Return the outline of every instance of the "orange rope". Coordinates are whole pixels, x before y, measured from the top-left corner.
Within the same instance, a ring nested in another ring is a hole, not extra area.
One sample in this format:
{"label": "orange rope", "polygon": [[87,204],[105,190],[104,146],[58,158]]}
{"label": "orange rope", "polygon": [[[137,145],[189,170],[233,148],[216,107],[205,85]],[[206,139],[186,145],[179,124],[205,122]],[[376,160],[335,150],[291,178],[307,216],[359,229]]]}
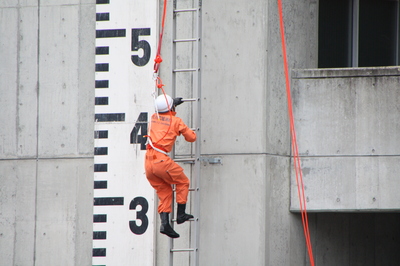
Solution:
{"label": "orange rope", "polygon": [[162,91],[167,104],[167,107],[169,111],[168,112],[170,117],[170,121],[169,126],[166,132],[163,136],[163,137],[158,140],[158,141],[154,143],[152,143],[156,145],[158,143],[166,137],[169,132],[171,128],[172,122],[172,109],[171,111],[172,107],[169,104],[168,100],[166,96],[166,94],[163,88],[161,86],[161,89]]}
{"label": "orange rope", "polygon": [[167,6],[167,0],[164,0],[163,7],[163,13],[162,18],[161,27],[158,45],[157,52],[156,56],[154,60],[154,73],[156,77],[155,79],[156,87],[159,89],[161,89],[167,104],[167,107],[169,111],[170,119],[170,124],[164,136],[156,142],[153,144],[156,144],[165,138],[170,130],[172,122],[172,107],[170,106],[166,96],[166,94],[163,88],[164,84],[162,84],[162,80],[161,79],[158,75],[158,71],[161,63],[163,61],[161,55],[161,51],[163,35],[164,34],[165,22]]}
{"label": "orange rope", "polygon": [[157,52],[155,59],[154,69],[154,73],[158,73],[159,68],[160,64],[162,61],[161,54],[162,40],[164,32],[165,22],[167,6],[167,0],[164,0],[163,9],[163,14],[162,18],[161,27]]}
{"label": "orange rope", "polygon": [[297,140],[294,123],[294,119],[292,106],[292,102],[290,88],[290,83],[286,48],[285,37],[283,16],[282,5],[282,0],[278,0],[278,7],[280,23],[280,28],[282,47],[283,59],[285,75],[286,83],[286,87],[288,107],[288,111],[290,123],[290,129],[292,144],[292,149],[294,161],[294,165],[296,176],[300,209],[302,220],[303,227],[308,253],[310,260],[310,265],[315,266],[314,261],[308,223],[308,218],[306,206],[306,200],[301,165],[301,161],[298,153],[298,149]]}

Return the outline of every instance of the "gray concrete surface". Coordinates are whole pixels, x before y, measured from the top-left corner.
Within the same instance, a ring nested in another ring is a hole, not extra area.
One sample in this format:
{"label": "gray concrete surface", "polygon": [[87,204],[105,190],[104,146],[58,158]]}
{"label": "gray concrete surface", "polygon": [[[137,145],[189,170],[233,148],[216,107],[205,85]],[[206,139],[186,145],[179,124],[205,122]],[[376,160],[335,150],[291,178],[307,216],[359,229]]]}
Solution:
{"label": "gray concrete surface", "polygon": [[[201,182],[200,249],[200,265],[299,265],[299,256],[305,264],[305,245],[299,216],[290,213],[290,142],[287,115],[287,109],[276,1],[230,1],[229,5],[220,1],[203,1],[202,36],[202,128],[201,149],[204,157],[220,157],[223,164],[204,164],[202,168]],[[314,32],[309,30],[315,27],[316,3],[296,3],[284,9],[296,8],[301,17],[289,17],[290,26],[310,14],[315,18],[288,32],[291,40],[307,35],[311,39],[316,37]],[[290,46],[289,51],[296,51],[296,65],[303,67],[312,67],[316,59],[311,56],[316,45],[309,45],[308,41],[303,41],[307,51],[307,60],[304,59],[304,53]],[[157,237],[157,260],[161,265],[168,258],[162,251],[168,248],[167,241]],[[165,84],[169,84],[168,75],[169,67],[164,65],[162,69]],[[164,40],[163,53],[168,55],[168,36]],[[166,28],[166,36],[172,31]]]}
{"label": "gray concrete surface", "polygon": [[[0,65],[0,105],[4,113],[0,118],[0,180],[0,258],[5,265],[91,265],[93,164],[94,1],[65,0],[62,4],[51,1],[7,1],[0,2],[1,59],[4,63]],[[200,265],[309,265],[298,207],[290,147],[290,139],[277,7],[276,0],[236,1],[203,1],[202,70],[202,151],[204,156],[222,158],[222,164],[203,164],[201,187]],[[341,70],[317,70],[317,1],[284,1],[285,28],[290,70],[299,69],[292,72],[292,86],[297,133],[310,209],[309,222],[316,265],[398,265],[400,243],[398,193],[399,143],[395,137],[399,127],[399,77],[397,68]],[[167,258],[168,241],[157,234],[155,255],[160,266]],[[184,79],[179,83],[183,86],[191,79]],[[163,47],[163,53],[168,54],[170,47]],[[181,232],[186,235],[188,228],[183,226]],[[164,67],[161,73],[168,73],[168,67]],[[184,87],[179,93],[189,92]]]}
{"label": "gray concrete surface", "polygon": [[[202,169],[201,192],[200,265],[309,265],[302,225],[298,209],[297,191],[291,157],[291,148],[277,1],[230,1],[228,5],[220,1],[203,1],[202,71],[202,152],[204,156],[222,158],[222,165],[204,165]],[[286,39],[299,147],[303,160],[306,188],[310,210],[319,212],[310,214],[309,223],[316,265],[396,265],[398,258],[393,250],[399,247],[397,229],[393,227],[399,217],[397,213],[381,214],[377,213],[361,214],[353,211],[397,211],[399,201],[394,190],[398,186],[396,181],[398,144],[395,138],[397,130],[398,79],[392,75],[396,70],[382,69],[383,77],[375,77],[371,70],[357,81],[350,75],[329,80],[313,77],[320,72],[303,70],[317,68],[318,34],[318,1],[283,1]],[[372,82],[384,85],[385,89],[375,90]],[[168,247],[161,239],[157,247],[161,250]],[[156,256],[161,263],[165,258],[161,251]],[[345,96],[357,90],[358,95],[351,98]],[[344,113],[348,111],[353,114],[351,122]],[[390,230],[385,225],[393,229],[393,239],[386,233]],[[351,212],[347,213],[325,213],[324,211]],[[360,106],[356,117],[354,104]],[[342,91],[336,88],[341,81]],[[343,94],[343,84],[347,84]]]}
{"label": "gray concrete surface", "polygon": [[[400,143],[397,137],[397,133],[400,129],[399,112],[400,93],[398,89],[400,80],[400,69],[396,67],[371,69],[302,70],[294,72],[293,83],[294,107],[298,132],[299,153],[303,156],[303,170],[305,182],[307,183],[308,209],[314,211],[337,211],[374,210],[378,211],[399,210],[400,206],[400,197],[396,191],[400,184],[398,177],[400,154]],[[297,196],[297,190],[292,179],[292,191],[291,210],[298,209]]]}
{"label": "gray concrete surface", "polygon": [[[200,257],[204,265],[295,265],[305,264],[305,252],[304,237],[299,216],[289,213],[290,191],[290,141],[282,56],[282,50],[276,1],[235,1],[227,6],[220,2],[204,2],[203,9],[203,126],[202,152],[206,155],[223,157],[223,164],[219,166],[207,166],[202,173],[202,200],[201,205],[203,221],[201,229],[201,246]],[[286,24],[288,48],[290,67],[294,65],[303,68],[312,67],[317,61],[312,55],[316,45],[310,45],[308,40],[316,37],[315,32],[316,2],[295,1],[284,5]],[[226,236],[223,238],[215,238],[216,233]],[[215,261],[218,251],[223,254]],[[211,171],[207,167],[219,170]],[[313,18],[305,21],[304,17]],[[241,250],[237,251],[239,245]]]}
{"label": "gray concrete surface", "polygon": [[0,256],[2,265],[91,265],[93,201],[93,155],[94,79],[95,1],[33,1],[6,1],[0,2],[0,31],[2,35],[0,42],[0,57],[2,62],[0,66],[0,105],[2,110],[0,136]]}

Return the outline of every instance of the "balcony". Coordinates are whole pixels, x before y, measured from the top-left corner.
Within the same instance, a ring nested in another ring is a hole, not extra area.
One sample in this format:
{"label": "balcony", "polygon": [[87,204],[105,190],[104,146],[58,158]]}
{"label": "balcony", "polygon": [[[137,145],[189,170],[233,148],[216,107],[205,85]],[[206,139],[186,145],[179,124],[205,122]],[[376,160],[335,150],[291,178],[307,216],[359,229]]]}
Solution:
{"label": "balcony", "polygon": [[[293,70],[292,75],[292,96],[299,153],[301,157],[307,207],[308,212],[327,212],[331,211],[350,212],[360,211],[364,212],[391,211],[400,211],[400,67],[380,67],[375,68],[312,69],[304,70]],[[299,211],[299,204],[295,173],[292,166],[291,181],[291,211]]]}

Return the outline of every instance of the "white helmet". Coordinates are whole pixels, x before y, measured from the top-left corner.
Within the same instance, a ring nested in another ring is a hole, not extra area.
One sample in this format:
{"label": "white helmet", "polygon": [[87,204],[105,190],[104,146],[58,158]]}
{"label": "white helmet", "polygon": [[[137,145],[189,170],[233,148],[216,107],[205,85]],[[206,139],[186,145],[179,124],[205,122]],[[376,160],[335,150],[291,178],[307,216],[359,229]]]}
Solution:
{"label": "white helmet", "polygon": [[[156,109],[157,111],[161,113],[166,112],[172,109],[173,105],[173,99],[168,95],[166,95],[162,94],[157,97],[155,101]],[[168,105],[167,103],[168,100]],[[167,98],[167,102],[166,100]]]}

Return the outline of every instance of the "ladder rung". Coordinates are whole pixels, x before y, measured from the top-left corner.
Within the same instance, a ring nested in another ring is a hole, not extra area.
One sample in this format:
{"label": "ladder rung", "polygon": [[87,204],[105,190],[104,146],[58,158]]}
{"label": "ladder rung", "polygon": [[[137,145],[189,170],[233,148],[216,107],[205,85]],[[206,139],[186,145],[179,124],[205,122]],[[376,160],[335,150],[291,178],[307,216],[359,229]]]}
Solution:
{"label": "ladder rung", "polygon": [[175,39],[174,41],[175,43],[182,42],[194,42],[200,39],[196,38],[188,38],[186,39]]}
{"label": "ladder rung", "polygon": [[[187,190],[192,191],[198,191],[199,189],[190,188]],[[176,189],[173,189],[173,192],[176,192]]]}
{"label": "ladder rung", "polygon": [[173,161],[178,162],[193,162],[197,159],[193,158],[176,158],[174,159],[173,160]]}
{"label": "ladder rung", "polygon": [[183,102],[196,101],[199,99],[197,98],[189,98],[185,99],[181,99]]}
{"label": "ladder rung", "polygon": [[199,70],[198,68],[189,68],[187,69],[176,69],[172,71],[174,72],[193,72]]}
{"label": "ladder rung", "polygon": [[[186,220],[189,221],[195,221],[195,219],[193,218],[188,219],[190,220]],[[176,222],[178,220],[174,219],[171,219],[172,222]]]}
{"label": "ladder rung", "polygon": [[187,248],[185,249],[172,249],[169,251],[174,252],[191,252],[196,250],[191,248]]}
{"label": "ladder rung", "polygon": [[[187,190],[192,191],[197,191],[200,189],[198,188],[190,188]],[[176,189],[173,189],[173,192],[176,192]]]}
{"label": "ladder rung", "polygon": [[174,13],[187,12],[193,12],[198,10],[198,8],[188,8],[184,9],[176,9],[175,8]]}

